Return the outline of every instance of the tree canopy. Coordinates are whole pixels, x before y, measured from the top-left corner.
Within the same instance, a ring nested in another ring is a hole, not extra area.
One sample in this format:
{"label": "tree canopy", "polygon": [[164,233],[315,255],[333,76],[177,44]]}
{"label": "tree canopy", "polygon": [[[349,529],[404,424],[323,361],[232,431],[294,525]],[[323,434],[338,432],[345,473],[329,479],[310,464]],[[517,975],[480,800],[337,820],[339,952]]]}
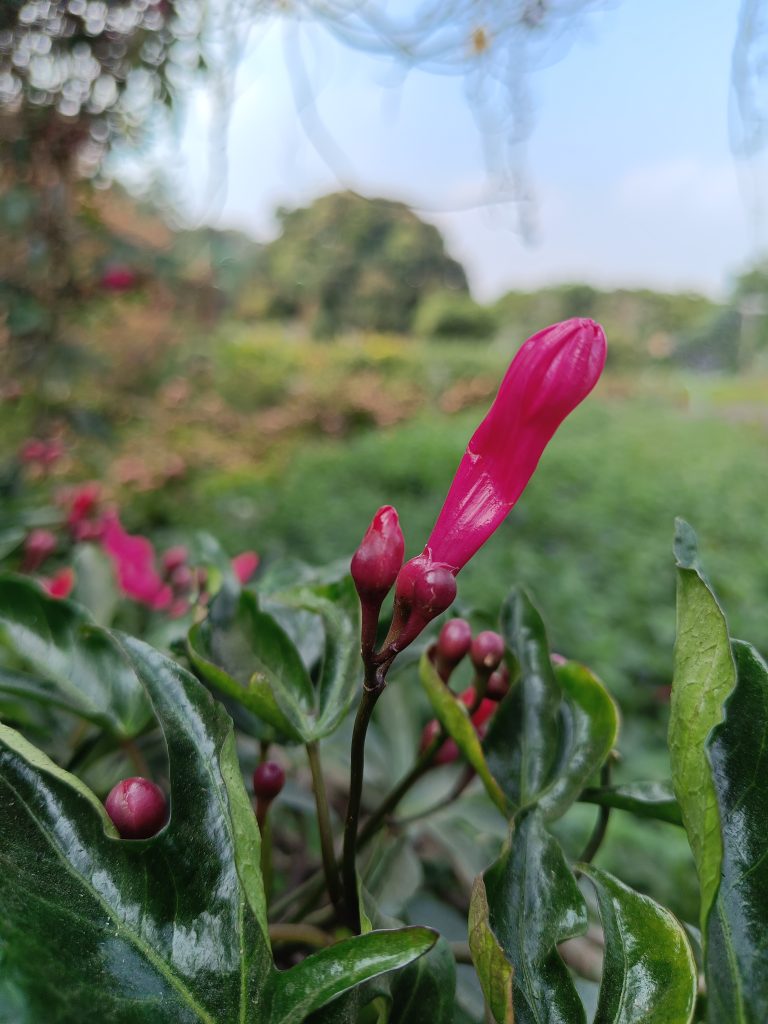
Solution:
{"label": "tree canopy", "polygon": [[386,331],[408,331],[416,310],[424,296],[439,289],[467,293],[467,280],[462,266],[447,254],[442,237],[434,226],[424,223],[406,205],[382,199],[369,200],[349,192],[325,195],[306,208],[279,211],[282,234],[263,251],[262,272],[265,288],[270,294],[267,312],[312,321],[316,333],[329,335],[343,329],[365,328]]}

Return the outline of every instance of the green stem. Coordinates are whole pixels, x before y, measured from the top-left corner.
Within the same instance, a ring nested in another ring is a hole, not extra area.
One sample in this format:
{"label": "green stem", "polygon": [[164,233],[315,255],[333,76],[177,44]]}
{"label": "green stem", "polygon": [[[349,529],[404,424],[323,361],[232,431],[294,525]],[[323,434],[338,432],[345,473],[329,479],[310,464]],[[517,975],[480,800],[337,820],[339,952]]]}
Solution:
{"label": "green stem", "polygon": [[269,938],[273,945],[300,945],[315,948],[324,948],[334,944],[333,937],[315,926],[304,924],[269,924]]}
{"label": "green stem", "polygon": [[306,744],[306,749],[312,775],[313,789],[315,798],[323,866],[328,892],[332,902],[337,909],[342,906],[342,891],[337,868],[326,789],[320,761],[318,743],[314,741]]}
{"label": "green stem", "polygon": [[[599,850],[606,835],[611,811],[610,806],[600,806],[597,820],[592,833],[578,861],[584,863],[590,863]],[[611,752],[601,770],[601,786],[610,786],[611,771],[613,752]]]}
{"label": "green stem", "polygon": [[374,707],[386,684],[377,671],[374,685],[370,686],[367,677],[354,725],[351,747],[350,787],[345,824],[342,860],[342,881],[346,914],[349,925],[355,933],[360,933],[360,921],[356,866],[356,856],[358,844],[358,827],[361,804],[364,774],[364,761],[366,733]]}
{"label": "green stem", "polygon": [[267,813],[265,811],[258,822],[261,835],[260,865],[266,899],[268,904],[271,893],[273,881],[272,856],[272,833],[271,824]]}

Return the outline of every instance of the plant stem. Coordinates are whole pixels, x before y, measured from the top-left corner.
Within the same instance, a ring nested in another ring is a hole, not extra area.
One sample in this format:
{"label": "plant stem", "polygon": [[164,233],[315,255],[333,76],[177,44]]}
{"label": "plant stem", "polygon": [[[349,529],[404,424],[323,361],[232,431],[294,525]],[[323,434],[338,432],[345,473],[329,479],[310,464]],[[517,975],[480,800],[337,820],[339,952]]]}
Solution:
{"label": "plant stem", "polygon": [[475,777],[475,770],[470,766],[466,766],[465,770],[448,793],[443,798],[424,810],[395,820],[391,823],[397,828],[401,828],[416,821],[421,820],[436,813],[451,804],[458,799]]}
{"label": "plant stem", "polygon": [[333,937],[315,926],[306,924],[269,924],[269,936],[272,944],[292,944],[307,946],[313,948],[326,948],[334,943]]}
{"label": "plant stem", "polygon": [[305,744],[312,775],[313,790],[315,798],[323,866],[327,889],[332,902],[338,910],[342,905],[342,891],[337,866],[326,789],[320,761],[320,756],[317,741]]}
{"label": "plant stem", "polygon": [[356,870],[357,834],[361,803],[364,773],[365,738],[374,707],[386,684],[379,669],[376,673],[374,684],[370,685],[370,674],[367,672],[362,696],[354,724],[351,748],[350,789],[345,824],[342,860],[342,878],[345,908],[349,925],[355,933],[360,933],[360,920]]}
{"label": "plant stem", "polygon": [[[601,806],[595,826],[578,861],[584,863],[590,863],[599,850],[606,835],[611,810],[610,806]],[[612,751],[601,770],[601,786],[610,786],[611,768],[614,754]]]}

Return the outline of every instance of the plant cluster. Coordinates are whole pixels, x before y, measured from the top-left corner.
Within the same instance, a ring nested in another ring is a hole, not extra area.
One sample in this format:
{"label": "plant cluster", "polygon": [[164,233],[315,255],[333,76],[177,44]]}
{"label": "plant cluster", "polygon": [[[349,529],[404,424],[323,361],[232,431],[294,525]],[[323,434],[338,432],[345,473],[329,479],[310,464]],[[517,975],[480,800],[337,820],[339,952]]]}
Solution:
{"label": "plant cluster", "polygon": [[[209,539],[194,554],[171,547],[158,565],[148,540],[125,533],[115,512],[81,490],[71,498],[62,525],[78,543],[104,553],[122,590],[156,617],[173,608],[183,569],[206,570],[202,590],[156,646],[104,625],[81,602],[52,596],[33,577],[54,553],[27,522],[11,556],[26,575],[8,572],[0,580],[0,844],[5,872],[0,893],[0,1019],[11,1021],[229,1021],[436,1024],[522,1024],[761,1023],[768,1009],[765,961],[766,803],[760,781],[768,731],[768,667],[752,646],[734,639],[699,562],[693,530],[680,520],[677,527],[678,624],[670,730],[672,784],[611,782],[620,726],[616,704],[593,671],[550,651],[543,620],[525,592],[515,588],[502,605],[497,629],[474,629],[463,617],[441,618],[455,603],[458,575],[517,503],[555,429],[593,388],[605,364],[605,336],[590,320],[574,320],[540,331],[521,347],[463,457],[422,553],[404,562],[405,543],[397,511],[386,505],[375,514],[349,565],[320,571],[288,565],[253,578],[258,562],[252,552],[231,563]],[[699,920],[690,924],[593,864],[615,811],[686,829],[702,893]],[[597,807],[598,820],[581,855],[570,858],[558,838],[558,826],[580,803]],[[427,889],[465,913],[464,937],[450,936],[416,896]],[[415,713],[419,718],[407,770],[393,772],[400,728]],[[314,801],[314,828],[307,834],[301,766],[304,756]],[[429,710],[425,717],[408,698],[415,673]],[[421,785],[432,798],[408,810]],[[386,783],[378,797],[370,775]]]}

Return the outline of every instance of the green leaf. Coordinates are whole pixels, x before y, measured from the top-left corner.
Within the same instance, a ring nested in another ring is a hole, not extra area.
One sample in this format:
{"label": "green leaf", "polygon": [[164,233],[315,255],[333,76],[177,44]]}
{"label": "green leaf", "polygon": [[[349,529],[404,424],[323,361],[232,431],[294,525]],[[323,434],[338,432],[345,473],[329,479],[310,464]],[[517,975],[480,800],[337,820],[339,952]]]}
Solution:
{"label": "green leaf", "polygon": [[473,961],[486,1002],[496,1024],[514,1024],[513,989],[513,970],[490,927],[488,901],[483,877],[479,876],[473,885],[469,913],[469,945]]}
{"label": "green leaf", "polygon": [[453,1024],[455,1006],[456,972],[455,960],[450,947],[444,938],[439,938],[430,951],[393,977],[391,985],[392,1004],[387,1024]]}
{"label": "green leaf", "polygon": [[654,819],[677,825],[683,824],[681,811],[669,782],[641,781],[622,785],[588,788],[584,790],[580,796],[580,801],[628,811],[639,817]]}
{"label": "green leaf", "polygon": [[[254,594],[244,590],[239,596],[232,617],[216,616],[216,601],[210,617],[193,628],[189,635],[189,653],[194,666],[207,681],[238,701],[292,740],[302,742],[306,732],[310,731],[310,718],[314,697],[308,673],[291,641],[272,616],[260,610]],[[221,597],[227,599],[230,595],[225,592]]]}
{"label": "green leaf", "polygon": [[[253,592],[243,591],[236,600],[235,609],[229,610],[233,595],[225,591],[215,602],[209,618],[192,629],[189,635],[190,656],[196,668],[207,681],[240,702],[287,737],[303,743],[312,742],[332,733],[346,715],[357,693],[360,673],[356,624],[346,610],[343,592],[332,601],[322,593],[326,588],[302,588],[280,596],[284,604],[273,606],[269,612],[260,607]],[[313,685],[297,644],[277,617],[280,610],[294,614],[310,612],[314,621],[322,623],[323,649],[317,684]]]}
{"label": "green leaf", "polygon": [[571,662],[554,669],[551,663],[545,630],[541,617],[523,592],[515,591],[502,609],[502,626],[509,646],[515,652],[520,670],[520,679],[502,703],[491,721],[483,746],[489,769],[513,807],[518,808],[538,804],[549,820],[561,816],[578,797],[583,788],[604,762],[616,741],[618,729],[617,707],[600,681],[584,666]]}
{"label": "green leaf", "polygon": [[584,1010],[569,972],[557,952],[557,944],[584,932],[587,926],[586,905],[557,841],[547,832],[540,811],[525,811],[516,821],[507,847],[499,859],[484,875],[489,913],[489,925],[513,971],[514,1024],[585,1024]]}
{"label": "green leaf", "polygon": [[558,754],[551,781],[538,800],[538,804],[548,820],[562,815],[579,796],[584,786],[606,760],[617,740],[619,721],[617,707],[602,684],[588,668],[574,662],[569,662],[556,668],[556,677],[563,693],[563,701],[559,711],[560,719]]}
{"label": "green leaf", "polygon": [[419,671],[420,678],[436,716],[448,733],[455,741],[464,756],[477,773],[490,797],[503,814],[507,814],[508,810],[507,800],[488,768],[481,744],[466,707],[440,678],[426,651],[420,660]]}
{"label": "green leaf", "polygon": [[605,938],[605,952],[597,1012],[593,1024],[689,1024],[693,1017],[696,999],[698,979],[694,956],[683,927],[671,913],[649,898],[634,891],[612,876],[592,866],[582,865],[581,869],[595,886]]}
{"label": "green leaf", "polygon": [[768,665],[751,645],[735,640],[731,642],[737,671],[737,686],[726,702],[724,721],[715,727],[707,744],[722,825],[723,856],[720,885],[707,927],[707,984],[709,1020],[737,1024],[763,1024],[768,1018],[768,830],[768,785]]}
{"label": "green leaf", "polygon": [[734,688],[736,675],[725,616],[698,566],[695,534],[687,523],[678,519],[676,523],[675,552],[677,559],[677,635],[675,647],[669,737],[673,785],[693,853],[701,889],[700,917],[702,933],[706,936],[706,924],[719,884],[723,851],[717,802],[711,768],[705,752],[705,743],[713,727],[723,719],[723,702]]}
{"label": "green leaf", "polygon": [[[334,602],[316,591],[306,588],[302,589],[292,597],[291,604],[319,616],[323,624],[325,636],[324,651],[319,679],[316,687],[317,721],[314,730],[314,738],[331,735],[347,714],[360,690],[361,670],[359,648],[359,627],[356,614],[352,616],[350,605],[356,610],[358,603],[357,595],[350,583],[345,602],[342,595]],[[348,600],[350,590],[354,601]]]}
{"label": "green leaf", "polygon": [[272,971],[259,866],[260,839],[239,769],[230,719],[197,681],[177,665],[140,642],[125,638],[121,642],[148,694],[165,737],[169,763],[171,820],[151,841],[121,842],[96,797],[75,777],[63,771],[13,730],[0,726],[0,865],[4,882],[0,890],[0,948],[4,952],[3,972],[26,1000],[26,1019],[43,1021],[120,1020],[158,1024],[233,1024],[257,1015],[260,995]]}
{"label": "green leaf", "polygon": [[267,995],[268,1009],[263,1019],[270,1024],[301,1024],[309,1014],[355,986],[387,972],[407,966],[433,947],[438,935],[430,929],[419,927],[405,927],[397,929],[374,931],[339,942],[308,957],[288,972],[276,972],[272,977]]}
{"label": "green leaf", "polygon": [[0,692],[24,695],[41,702],[49,701],[101,726],[118,737],[128,738],[139,734],[151,719],[151,710],[144,691],[110,635],[96,627],[84,609],[73,603],[48,597],[33,581],[8,575],[0,578],[0,651],[4,651],[6,664],[0,677]]}
{"label": "green leaf", "polygon": [[74,601],[86,608],[97,625],[106,626],[111,624],[120,599],[115,580],[115,573],[111,561],[102,549],[93,544],[80,544],[75,549],[73,560],[75,575]]}

